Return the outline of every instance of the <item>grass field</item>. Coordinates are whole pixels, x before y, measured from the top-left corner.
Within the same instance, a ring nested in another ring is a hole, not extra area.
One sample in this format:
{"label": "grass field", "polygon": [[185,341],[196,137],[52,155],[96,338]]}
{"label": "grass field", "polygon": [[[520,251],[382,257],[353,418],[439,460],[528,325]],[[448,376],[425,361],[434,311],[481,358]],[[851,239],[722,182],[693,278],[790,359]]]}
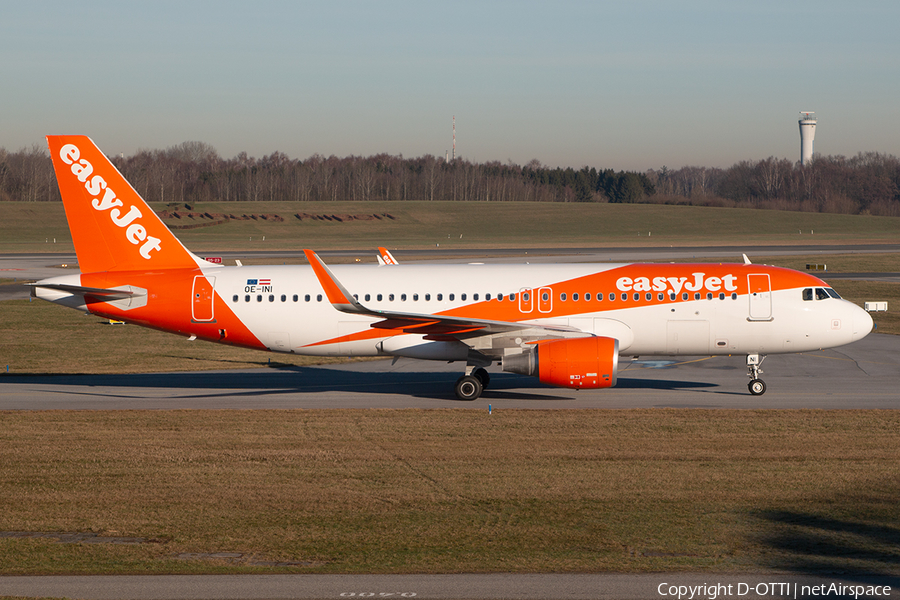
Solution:
{"label": "grass field", "polygon": [[[672,410],[506,411],[438,410],[338,411],[17,412],[0,414],[0,530],[93,533],[146,538],[138,544],[63,544],[49,539],[0,539],[0,573],[170,573],[271,571],[306,572],[568,572],[684,570],[900,573],[900,415],[892,411],[724,411]],[[179,554],[241,553],[233,560],[178,559]],[[253,565],[277,561],[301,563],[293,566]]]}
{"label": "grass field", "polygon": [[[372,249],[380,245],[395,248],[451,248],[533,247],[725,244],[867,242],[896,242],[900,237],[900,218],[715,208],[620,204],[409,202],[375,203],[209,203],[192,205],[194,213],[256,215],[260,218],[176,231],[176,235],[191,249],[198,252],[240,247],[249,250],[271,249]],[[6,203],[0,203],[0,252],[60,252],[73,250],[61,203]],[[167,218],[167,224],[179,226],[212,222],[199,217]],[[343,216],[343,221],[296,219],[296,213]],[[347,221],[346,216],[363,216],[389,214],[392,218]],[[281,223],[262,219],[260,215],[278,215],[284,219]],[[156,210],[168,208],[157,204]]]}

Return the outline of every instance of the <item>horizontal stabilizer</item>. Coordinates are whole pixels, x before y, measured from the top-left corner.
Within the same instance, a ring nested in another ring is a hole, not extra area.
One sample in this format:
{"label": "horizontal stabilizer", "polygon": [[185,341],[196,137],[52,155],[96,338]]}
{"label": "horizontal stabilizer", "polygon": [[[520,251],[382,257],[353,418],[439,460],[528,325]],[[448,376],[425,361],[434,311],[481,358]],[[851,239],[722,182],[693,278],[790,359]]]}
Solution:
{"label": "horizontal stabilizer", "polygon": [[113,289],[98,288],[56,283],[42,283],[38,282],[30,285],[36,288],[43,288],[57,290],[73,294],[82,295],[88,295],[109,300],[129,298],[135,295],[135,292],[131,290]]}

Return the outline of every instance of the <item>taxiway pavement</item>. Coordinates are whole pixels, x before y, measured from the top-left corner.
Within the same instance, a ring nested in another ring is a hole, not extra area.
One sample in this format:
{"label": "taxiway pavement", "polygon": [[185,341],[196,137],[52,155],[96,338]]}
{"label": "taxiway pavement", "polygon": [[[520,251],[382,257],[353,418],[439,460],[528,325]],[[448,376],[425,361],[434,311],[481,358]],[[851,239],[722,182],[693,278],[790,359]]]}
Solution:
{"label": "taxiway pavement", "polygon": [[0,410],[242,409],[405,408],[524,409],[648,408],[663,407],[735,409],[776,408],[859,409],[899,409],[900,401],[900,336],[873,333],[860,341],[843,347],[815,352],[768,356],[761,368],[769,390],[762,396],[749,395],[744,356],[698,357],[640,357],[636,360],[620,360],[618,386],[608,390],[574,390],[545,386],[533,378],[503,372],[491,367],[491,384],[477,402],[457,401],[452,386],[464,367],[460,364],[406,360],[381,360],[308,367],[281,365],[261,369],[142,374],[18,376],[14,373],[0,375]]}

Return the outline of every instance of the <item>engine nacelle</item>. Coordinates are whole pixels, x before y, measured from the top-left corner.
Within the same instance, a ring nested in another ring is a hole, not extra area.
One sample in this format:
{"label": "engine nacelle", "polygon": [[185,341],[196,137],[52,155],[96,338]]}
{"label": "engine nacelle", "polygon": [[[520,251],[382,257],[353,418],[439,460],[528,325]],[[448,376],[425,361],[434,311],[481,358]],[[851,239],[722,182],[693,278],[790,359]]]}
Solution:
{"label": "engine nacelle", "polygon": [[584,338],[560,339],[538,342],[533,350],[516,355],[504,356],[501,367],[505,371],[538,377],[542,382],[561,387],[594,389],[599,388],[613,387],[617,382],[618,339],[606,337],[586,337]]}

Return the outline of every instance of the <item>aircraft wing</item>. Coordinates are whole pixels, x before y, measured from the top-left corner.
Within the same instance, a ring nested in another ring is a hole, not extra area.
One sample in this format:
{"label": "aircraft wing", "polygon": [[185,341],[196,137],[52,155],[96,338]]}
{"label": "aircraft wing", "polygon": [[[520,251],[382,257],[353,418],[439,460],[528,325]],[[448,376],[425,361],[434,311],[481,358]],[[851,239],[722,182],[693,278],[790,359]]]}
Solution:
{"label": "aircraft wing", "polygon": [[558,325],[539,325],[528,323],[489,320],[433,314],[410,313],[369,309],[361,304],[337,279],[316,253],[310,250],[303,250],[306,256],[333,307],[344,313],[366,315],[383,319],[372,324],[372,328],[391,330],[406,333],[422,334],[431,339],[445,339],[449,337],[460,339],[515,332],[527,333],[528,338],[544,338],[579,337],[589,335],[573,327]]}

